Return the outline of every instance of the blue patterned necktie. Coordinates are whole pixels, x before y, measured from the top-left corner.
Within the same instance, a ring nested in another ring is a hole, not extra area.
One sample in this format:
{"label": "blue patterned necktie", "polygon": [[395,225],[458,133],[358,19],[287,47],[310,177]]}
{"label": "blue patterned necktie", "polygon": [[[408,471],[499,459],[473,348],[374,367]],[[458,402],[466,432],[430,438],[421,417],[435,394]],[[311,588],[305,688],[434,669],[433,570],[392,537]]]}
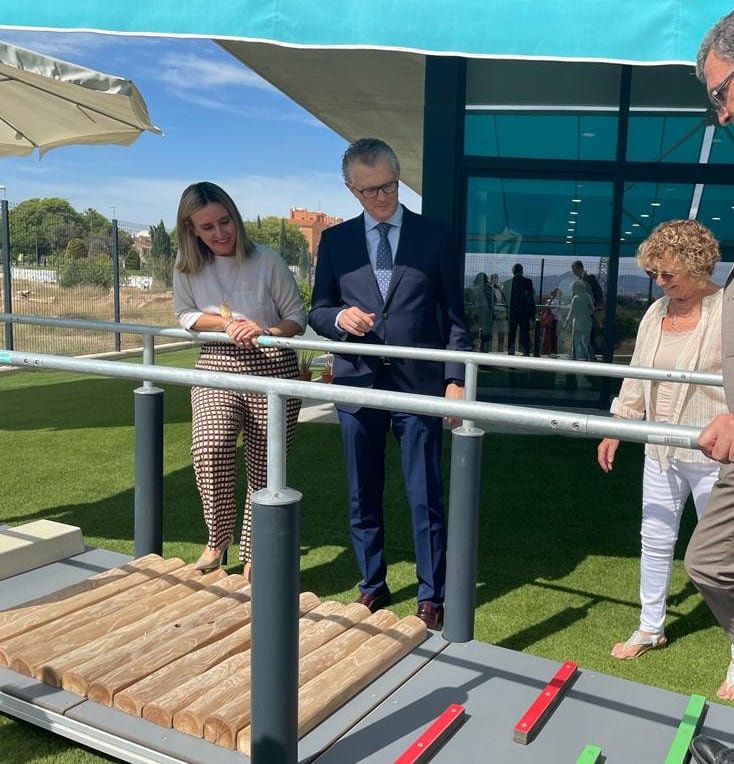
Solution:
{"label": "blue patterned necktie", "polygon": [[392,225],[385,222],[381,222],[376,225],[380,238],[376,255],[376,279],[384,301],[386,296],[390,280],[393,263],[391,246],[388,237],[388,233]]}

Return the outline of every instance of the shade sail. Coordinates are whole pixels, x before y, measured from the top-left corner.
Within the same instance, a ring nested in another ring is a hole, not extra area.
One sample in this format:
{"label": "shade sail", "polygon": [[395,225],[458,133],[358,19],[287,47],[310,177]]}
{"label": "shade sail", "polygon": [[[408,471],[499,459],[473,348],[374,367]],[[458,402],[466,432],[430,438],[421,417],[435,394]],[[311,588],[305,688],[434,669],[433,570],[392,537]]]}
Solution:
{"label": "shade sail", "polygon": [[114,3],[104,0],[64,3],[53,0],[3,0],[0,27],[103,31],[137,34],[177,35],[266,41],[295,46],[379,48],[459,55],[639,62],[691,62],[704,31],[720,16],[731,10],[731,0],[582,0],[576,3],[569,0],[459,0],[385,0],[367,3],[350,0],[323,0],[306,3],[301,0],[211,0],[181,4],[180,0],[130,0]]}
{"label": "shade sail", "polygon": [[129,145],[145,130],[155,133],[161,133],[150,121],[143,98],[133,83],[128,80],[105,74],[0,41],[0,156],[28,156],[36,147],[41,155],[47,150],[69,144],[106,144]]}

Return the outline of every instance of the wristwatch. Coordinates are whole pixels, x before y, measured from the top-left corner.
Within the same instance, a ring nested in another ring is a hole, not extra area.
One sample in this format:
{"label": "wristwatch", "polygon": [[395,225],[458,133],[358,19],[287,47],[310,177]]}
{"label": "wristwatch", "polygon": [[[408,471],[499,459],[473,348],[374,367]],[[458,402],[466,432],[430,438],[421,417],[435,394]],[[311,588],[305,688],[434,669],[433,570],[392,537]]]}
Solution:
{"label": "wristwatch", "polygon": [[263,328],[262,331],[262,335],[267,336],[272,336],[272,332],[270,328]]}

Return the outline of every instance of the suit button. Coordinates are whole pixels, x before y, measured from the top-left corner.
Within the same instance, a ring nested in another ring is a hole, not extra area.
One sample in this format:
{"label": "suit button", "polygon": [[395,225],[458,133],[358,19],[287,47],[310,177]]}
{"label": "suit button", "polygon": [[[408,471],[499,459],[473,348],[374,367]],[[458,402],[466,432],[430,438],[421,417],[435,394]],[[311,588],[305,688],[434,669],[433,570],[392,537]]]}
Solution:
{"label": "suit button", "polygon": [[387,312],[383,312],[382,314],[382,318],[386,320],[388,318],[388,314]]}

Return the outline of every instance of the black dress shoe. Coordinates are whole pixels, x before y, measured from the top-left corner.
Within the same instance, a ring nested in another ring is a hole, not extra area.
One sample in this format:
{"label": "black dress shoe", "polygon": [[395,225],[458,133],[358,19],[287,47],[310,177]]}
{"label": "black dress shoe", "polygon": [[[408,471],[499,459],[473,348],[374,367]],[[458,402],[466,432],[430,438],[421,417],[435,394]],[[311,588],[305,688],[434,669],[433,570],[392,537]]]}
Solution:
{"label": "black dress shoe", "polygon": [[356,602],[366,606],[373,613],[387,606],[391,600],[391,596],[388,589],[384,589],[383,591],[375,593],[362,592],[355,601]]}
{"label": "black dress shoe", "polygon": [[436,630],[440,630],[443,625],[443,606],[434,604],[430,601],[422,601],[418,603],[416,615],[426,624],[429,629]]}
{"label": "black dress shoe", "polygon": [[703,735],[699,735],[694,737],[690,744],[689,749],[693,757],[693,761],[699,764],[734,764],[734,749],[724,745],[709,736]]}

